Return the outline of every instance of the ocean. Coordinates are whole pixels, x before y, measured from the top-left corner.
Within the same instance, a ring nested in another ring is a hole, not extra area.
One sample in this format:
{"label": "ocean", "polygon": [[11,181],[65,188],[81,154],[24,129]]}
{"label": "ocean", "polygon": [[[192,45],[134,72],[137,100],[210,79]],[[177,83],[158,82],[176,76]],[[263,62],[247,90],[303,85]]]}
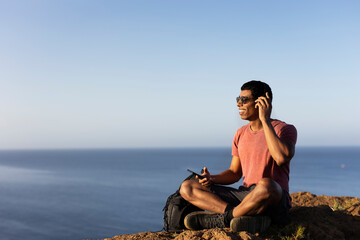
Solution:
{"label": "ocean", "polygon": [[[207,166],[210,172],[215,174],[228,168],[231,160],[231,148],[182,148],[177,149],[121,149],[67,150],[0,150],[0,240],[31,239],[100,239],[122,234],[161,230],[163,225],[163,214],[162,209],[168,196],[178,188],[182,180],[189,175],[187,168],[200,172],[201,167]],[[307,191],[316,194],[360,197],[360,186],[358,174],[360,170],[360,147],[297,147],[296,154],[291,163],[290,182],[290,192]],[[241,181],[233,186],[240,186]]]}

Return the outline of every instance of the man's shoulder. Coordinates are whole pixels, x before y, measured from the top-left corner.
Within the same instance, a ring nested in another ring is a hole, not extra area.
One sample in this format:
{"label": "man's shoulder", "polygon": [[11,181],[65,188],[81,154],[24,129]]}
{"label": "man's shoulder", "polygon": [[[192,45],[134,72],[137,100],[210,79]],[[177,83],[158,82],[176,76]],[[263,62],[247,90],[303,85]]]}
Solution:
{"label": "man's shoulder", "polygon": [[250,123],[247,124],[237,129],[235,133],[234,139],[238,139],[236,140],[238,141],[240,137],[245,131],[245,130],[249,128]]}
{"label": "man's shoulder", "polygon": [[294,125],[283,122],[283,121],[276,120],[272,122],[274,128],[277,135],[281,138],[291,142],[295,145],[297,140],[297,130]]}
{"label": "man's shoulder", "polygon": [[244,125],[238,129],[237,129],[236,133],[238,133],[236,134],[244,132],[246,129],[249,129],[250,123],[249,123],[245,125]]}
{"label": "man's shoulder", "polygon": [[274,128],[281,128],[288,127],[295,128],[295,126],[291,124],[285,122],[277,119],[273,119],[271,123],[272,124]]}

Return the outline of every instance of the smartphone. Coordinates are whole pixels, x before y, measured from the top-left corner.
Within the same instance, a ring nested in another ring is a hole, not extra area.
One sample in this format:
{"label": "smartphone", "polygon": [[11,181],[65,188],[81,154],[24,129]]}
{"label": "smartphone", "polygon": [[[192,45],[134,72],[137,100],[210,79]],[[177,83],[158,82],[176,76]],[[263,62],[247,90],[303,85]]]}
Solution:
{"label": "smartphone", "polygon": [[189,171],[191,173],[192,173],[196,175],[201,179],[205,178],[205,176],[203,176],[188,169],[186,170]]}

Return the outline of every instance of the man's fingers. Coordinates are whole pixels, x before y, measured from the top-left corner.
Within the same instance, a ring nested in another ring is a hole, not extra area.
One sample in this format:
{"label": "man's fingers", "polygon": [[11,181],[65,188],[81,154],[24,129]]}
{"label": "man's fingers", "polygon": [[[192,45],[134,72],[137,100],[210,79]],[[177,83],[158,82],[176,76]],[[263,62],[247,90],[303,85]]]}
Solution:
{"label": "man's fingers", "polygon": [[255,108],[259,108],[258,109],[263,107],[258,103],[256,103]]}
{"label": "man's fingers", "polygon": [[212,184],[211,179],[210,181],[211,176],[207,168],[208,167],[204,167],[202,171],[202,174],[201,175],[205,177],[201,179],[200,179],[201,178],[197,176],[196,178],[200,180],[199,181],[199,183],[202,185],[206,187],[208,187]]}
{"label": "man's fingers", "polygon": [[265,106],[264,102],[260,99],[256,100],[256,106],[259,108],[264,108]]}
{"label": "man's fingers", "polygon": [[200,179],[197,175],[196,177],[199,181],[200,184],[204,186],[208,186],[211,185],[211,181],[207,178]]}
{"label": "man's fingers", "polygon": [[269,106],[269,104],[268,99],[262,96],[263,97],[259,97],[255,102],[257,102],[257,105],[258,103],[261,107],[265,108],[268,108]]}
{"label": "man's fingers", "polygon": [[196,177],[199,181],[199,183],[203,183],[207,181],[207,178],[201,178],[197,176]]}
{"label": "man's fingers", "polygon": [[202,185],[207,187],[211,185],[211,182],[209,181],[205,181]]}

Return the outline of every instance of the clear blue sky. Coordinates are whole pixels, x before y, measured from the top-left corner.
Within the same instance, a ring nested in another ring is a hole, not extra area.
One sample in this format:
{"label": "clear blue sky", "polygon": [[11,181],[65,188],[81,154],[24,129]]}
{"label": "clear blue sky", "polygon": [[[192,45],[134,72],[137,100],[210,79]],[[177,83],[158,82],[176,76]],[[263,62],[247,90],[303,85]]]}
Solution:
{"label": "clear blue sky", "polygon": [[298,130],[298,146],[341,145],[360,145],[360,5],[359,1],[181,1],[139,0],[119,1],[51,1],[0,1],[0,149],[63,148],[169,147],[230,147],[236,129],[245,124],[239,117],[235,102],[243,83],[253,79],[265,81],[271,86],[274,94],[273,117],[294,124]]}

